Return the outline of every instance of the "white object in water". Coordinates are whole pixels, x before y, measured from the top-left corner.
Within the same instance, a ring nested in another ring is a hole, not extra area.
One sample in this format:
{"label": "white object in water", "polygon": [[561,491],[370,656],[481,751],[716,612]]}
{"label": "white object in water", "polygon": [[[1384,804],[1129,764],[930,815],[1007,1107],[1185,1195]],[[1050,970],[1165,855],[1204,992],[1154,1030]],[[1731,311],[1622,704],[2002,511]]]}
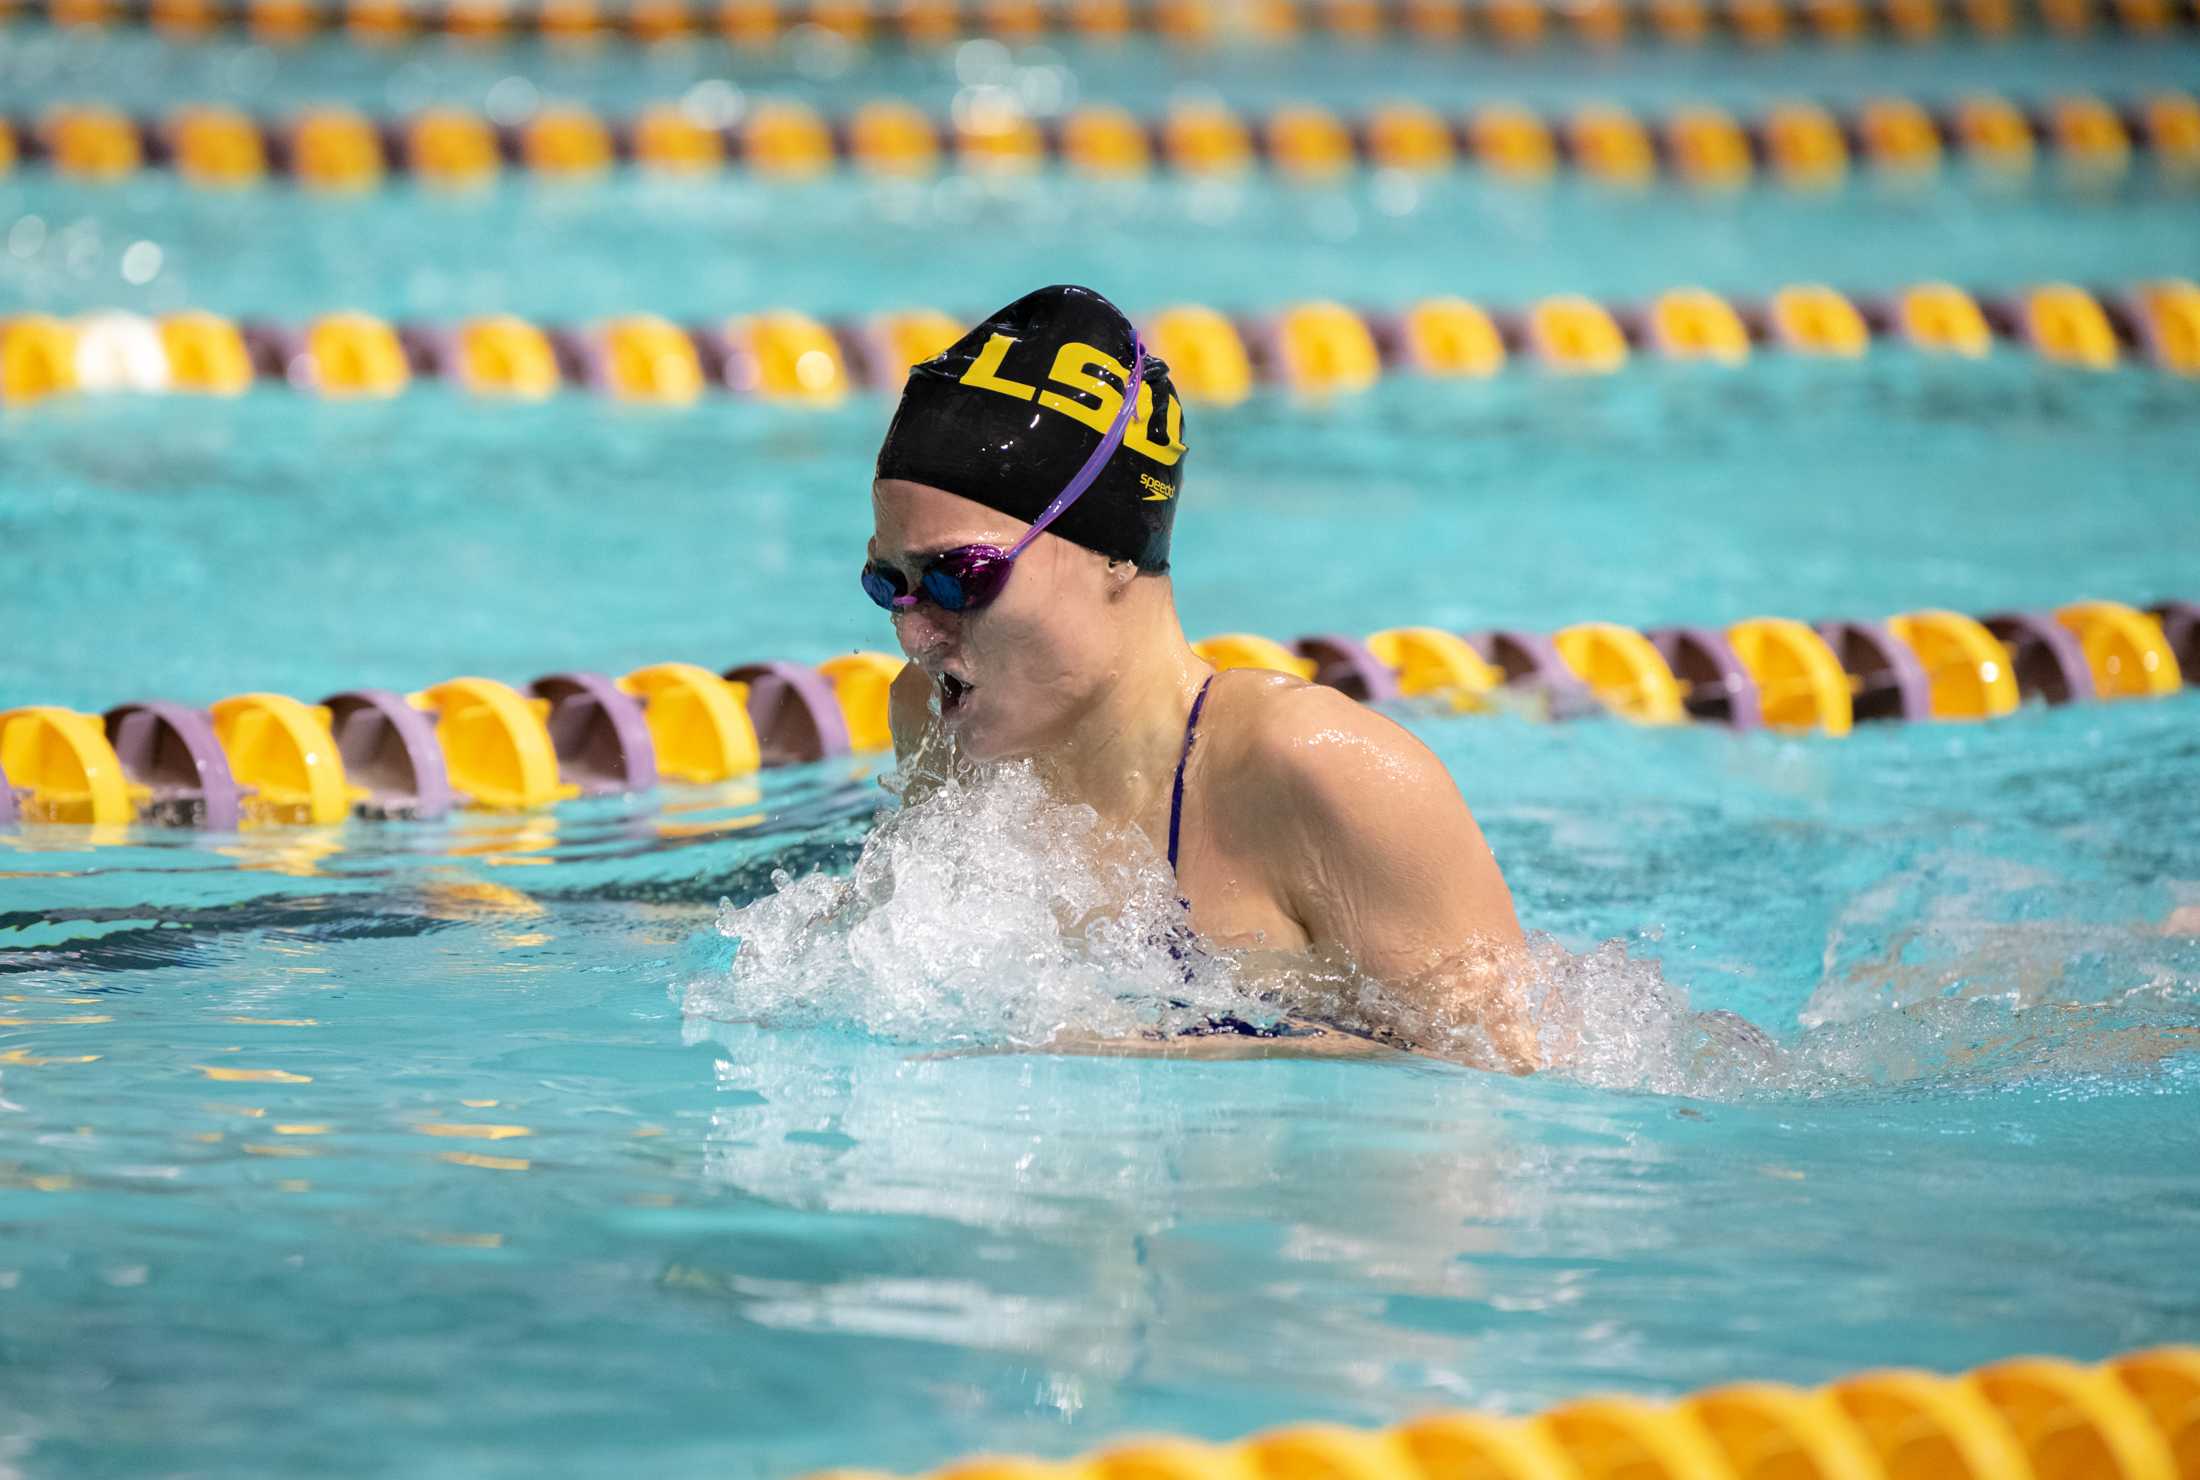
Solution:
{"label": "white object in water", "polygon": [[135,391],[162,392],[170,387],[170,363],[157,326],[147,317],[121,312],[102,312],[79,319],[75,370],[80,389],[89,392]]}

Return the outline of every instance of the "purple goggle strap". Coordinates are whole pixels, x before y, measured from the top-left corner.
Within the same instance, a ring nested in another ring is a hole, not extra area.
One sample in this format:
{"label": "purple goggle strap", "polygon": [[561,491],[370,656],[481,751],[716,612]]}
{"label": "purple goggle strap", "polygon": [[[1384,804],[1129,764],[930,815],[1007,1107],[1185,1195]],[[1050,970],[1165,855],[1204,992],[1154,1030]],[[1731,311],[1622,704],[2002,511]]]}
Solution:
{"label": "purple goggle strap", "polygon": [[[1012,562],[1053,522],[1087,491],[1124,439],[1129,421],[1135,412],[1142,386],[1146,359],[1142,339],[1134,330],[1134,359],[1120,409],[1102,440],[1064,488],[1039,515],[1022,538],[1003,555],[1003,561]],[[892,606],[898,610],[915,606],[919,598],[914,592],[893,598]]]}
{"label": "purple goggle strap", "polygon": [[1062,491],[1040,514],[1025,534],[1006,554],[1008,561],[1017,558],[1030,543],[1087,491],[1124,439],[1128,424],[1136,409],[1142,387],[1145,358],[1142,339],[1134,332],[1134,359],[1120,409],[1102,440]]}

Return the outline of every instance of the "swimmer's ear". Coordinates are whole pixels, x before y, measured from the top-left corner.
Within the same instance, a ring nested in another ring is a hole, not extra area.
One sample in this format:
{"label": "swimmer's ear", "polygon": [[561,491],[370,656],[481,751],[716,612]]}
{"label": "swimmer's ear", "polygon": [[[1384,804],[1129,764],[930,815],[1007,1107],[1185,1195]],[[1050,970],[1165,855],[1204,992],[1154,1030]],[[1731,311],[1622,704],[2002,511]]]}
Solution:
{"label": "swimmer's ear", "polygon": [[1136,563],[1126,559],[1109,559],[1106,563],[1106,573],[1111,594],[1118,594],[1128,586],[1138,573]]}

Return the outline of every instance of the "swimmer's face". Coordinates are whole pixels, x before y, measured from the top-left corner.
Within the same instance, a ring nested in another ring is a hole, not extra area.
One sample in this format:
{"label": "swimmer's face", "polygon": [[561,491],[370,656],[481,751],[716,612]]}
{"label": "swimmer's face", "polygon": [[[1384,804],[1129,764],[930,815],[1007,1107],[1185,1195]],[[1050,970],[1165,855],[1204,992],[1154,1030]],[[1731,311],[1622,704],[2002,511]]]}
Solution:
{"label": "swimmer's face", "polygon": [[[1040,753],[1066,734],[1110,675],[1113,648],[1107,610],[1112,583],[1104,556],[1047,533],[1022,554],[1000,596],[981,610],[955,614],[924,600],[892,618],[901,648],[931,678],[944,723],[966,757],[987,760]],[[898,567],[912,589],[932,555],[970,544],[1010,548],[1029,525],[985,506],[930,486],[898,480],[877,480],[873,486],[874,528],[866,559]]]}

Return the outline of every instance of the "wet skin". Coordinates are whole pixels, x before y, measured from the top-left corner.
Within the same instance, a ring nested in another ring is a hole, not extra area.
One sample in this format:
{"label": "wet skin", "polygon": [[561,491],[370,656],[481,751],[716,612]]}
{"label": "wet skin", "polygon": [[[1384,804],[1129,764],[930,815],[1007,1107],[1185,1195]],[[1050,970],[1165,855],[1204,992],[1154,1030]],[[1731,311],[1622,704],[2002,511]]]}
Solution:
{"label": "wet skin", "polygon": [[[1416,1026],[1407,1042],[1444,1041],[1447,1053],[1521,1073],[1541,1060],[1515,975],[1523,940],[1503,877],[1450,773],[1404,728],[1336,691],[1263,670],[1214,671],[1192,652],[1176,616],[1169,581],[1046,534],[1035,542],[991,607],[957,615],[924,601],[893,618],[908,665],[893,685],[892,726],[904,768],[1030,756],[1057,795],[1091,806],[1106,823],[1139,829],[1159,854],[1167,846],[1171,789],[1188,715],[1202,682],[1214,676],[1186,773],[1177,878],[1198,934],[1217,945],[1287,962],[1313,954],[1382,981]],[[966,544],[1012,545],[1027,526],[1009,516],[929,486],[882,479],[873,489],[875,530],[866,558],[898,566],[913,589],[928,556]],[[1241,1047],[1195,1038],[1187,1052],[1243,1052]]]}

